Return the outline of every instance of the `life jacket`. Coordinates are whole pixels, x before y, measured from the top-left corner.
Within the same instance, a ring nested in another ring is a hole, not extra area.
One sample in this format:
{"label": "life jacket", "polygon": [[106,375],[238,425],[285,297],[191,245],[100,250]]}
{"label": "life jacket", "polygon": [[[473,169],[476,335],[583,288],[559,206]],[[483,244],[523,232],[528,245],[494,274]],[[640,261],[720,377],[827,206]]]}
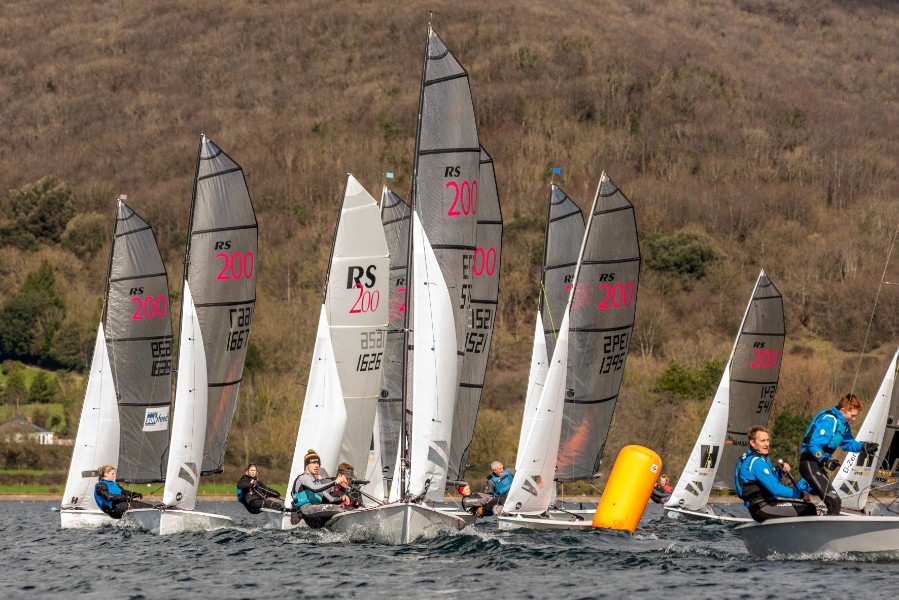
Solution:
{"label": "life jacket", "polygon": [[738,460],[735,466],[735,487],[738,497],[751,505],[764,501],[764,491],[761,485],[757,481],[741,482],[740,475],[743,464],[747,459],[754,455],[764,460],[761,455],[757,454],[751,450],[744,453]]}
{"label": "life jacket", "polygon": [[97,492],[97,487],[101,482],[105,484],[108,490],[111,495],[124,495],[124,490],[114,481],[101,480],[95,485],[94,496],[96,502],[99,508],[104,512],[113,516],[114,510],[114,503],[110,500],[104,498]]}
{"label": "life jacket", "polygon": [[[293,506],[296,509],[306,504],[313,503],[323,503],[323,498],[322,493],[313,492],[307,489],[301,484],[300,489],[292,494]],[[296,479],[299,479],[304,474],[302,474]]]}
{"label": "life jacket", "polygon": [[[810,452],[809,445],[816,429],[819,419],[824,416],[830,414],[836,419],[836,425],[835,430],[827,446],[822,449],[829,455],[832,455],[840,446],[843,439],[849,431],[849,425],[842,416],[837,407],[832,407],[828,409],[820,411],[812,420],[805,432],[802,444],[802,452]],[[816,456],[817,460],[823,457]]]}
{"label": "life jacket", "polygon": [[500,496],[507,493],[511,488],[513,480],[512,476],[505,468],[501,475],[492,474],[487,478],[494,483],[494,496]]}

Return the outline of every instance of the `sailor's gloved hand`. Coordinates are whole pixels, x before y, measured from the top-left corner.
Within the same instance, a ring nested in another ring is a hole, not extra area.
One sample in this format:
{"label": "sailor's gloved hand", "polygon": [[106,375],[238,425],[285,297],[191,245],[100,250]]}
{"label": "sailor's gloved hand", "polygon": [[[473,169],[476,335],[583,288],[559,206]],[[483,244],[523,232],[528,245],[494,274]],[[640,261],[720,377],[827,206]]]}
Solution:
{"label": "sailor's gloved hand", "polygon": [[281,494],[279,492],[275,491],[274,492],[274,497],[279,499],[282,498]]}
{"label": "sailor's gloved hand", "polygon": [[812,502],[809,493],[805,491],[802,491],[801,494],[802,494],[801,499],[803,502],[810,503]]}
{"label": "sailor's gloved hand", "polygon": [[872,455],[876,455],[879,449],[879,444],[872,442],[863,442],[863,449],[866,454]]}
{"label": "sailor's gloved hand", "polygon": [[142,499],[142,497],[143,497],[141,493],[134,493],[132,497],[134,499]]}
{"label": "sailor's gloved hand", "polygon": [[830,458],[823,461],[822,465],[825,469],[831,471],[835,470],[839,468],[840,464],[836,459]]}

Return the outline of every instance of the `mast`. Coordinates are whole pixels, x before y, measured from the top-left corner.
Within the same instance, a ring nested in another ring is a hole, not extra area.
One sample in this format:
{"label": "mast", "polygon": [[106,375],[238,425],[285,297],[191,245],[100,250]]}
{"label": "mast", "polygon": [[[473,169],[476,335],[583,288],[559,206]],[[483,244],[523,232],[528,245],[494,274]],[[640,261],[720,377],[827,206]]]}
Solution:
{"label": "mast", "polygon": [[[400,463],[400,499],[405,498],[407,491],[406,469],[409,459],[409,444],[407,432],[409,400],[412,387],[408,377],[409,333],[410,314],[413,309],[414,296],[410,299],[414,271],[413,264],[413,250],[414,228],[413,221],[410,220],[407,248],[407,270],[405,300],[406,309],[404,313],[403,342],[406,359],[403,369],[403,378],[402,387],[403,391],[401,425],[399,434],[401,455],[398,459]],[[429,18],[425,49],[422,66],[421,75],[419,104],[413,165],[413,174],[410,193],[411,212],[410,219],[414,219],[418,206],[417,198],[418,188],[419,152],[420,146],[425,84],[432,26]]]}

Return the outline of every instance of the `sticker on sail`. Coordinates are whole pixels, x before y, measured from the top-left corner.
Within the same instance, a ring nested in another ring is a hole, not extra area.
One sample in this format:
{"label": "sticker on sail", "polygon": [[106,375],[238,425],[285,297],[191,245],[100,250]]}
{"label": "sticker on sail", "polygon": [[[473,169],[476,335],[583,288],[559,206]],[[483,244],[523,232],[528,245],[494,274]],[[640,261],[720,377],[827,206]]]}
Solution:
{"label": "sticker on sail", "polygon": [[143,428],[143,432],[164,431],[168,429],[169,415],[169,409],[168,405],[163,407],[156,407],[146,408],[145,417]]}

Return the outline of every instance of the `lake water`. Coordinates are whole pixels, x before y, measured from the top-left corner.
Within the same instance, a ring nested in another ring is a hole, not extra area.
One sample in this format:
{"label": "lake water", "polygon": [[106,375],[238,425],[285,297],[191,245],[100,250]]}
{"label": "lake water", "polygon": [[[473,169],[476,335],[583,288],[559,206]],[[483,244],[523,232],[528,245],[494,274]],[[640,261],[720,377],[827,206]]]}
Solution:
{"label": "lake water", "polygon": [[105,527],[95,531],[61,530],[53,502],[2,502],[0,516],[2,563],[0,574],[0,598],[84,597],[89,598],[232,598],[317,597],[340,598],[453,598],[462,593],[475,598],[816,598],[855,598],[863,600],[891,596],[899,578],[899,561],[831,560],[775,561],[751,559],[733,526],[716,523],[681,523],[662,520],[660,506],[649,505],[637,534],[606,531],[564,532],[539,531],[497,532],[495,522],[481,522],[475,527],[402,548],[349,542],[346,538],[323,531],[298,530],[287,532],[262,529],[261,518],[249,514],[235,502],[202,504],[203,509],[235,517],[234,529],[166,537],[118,527]]}

